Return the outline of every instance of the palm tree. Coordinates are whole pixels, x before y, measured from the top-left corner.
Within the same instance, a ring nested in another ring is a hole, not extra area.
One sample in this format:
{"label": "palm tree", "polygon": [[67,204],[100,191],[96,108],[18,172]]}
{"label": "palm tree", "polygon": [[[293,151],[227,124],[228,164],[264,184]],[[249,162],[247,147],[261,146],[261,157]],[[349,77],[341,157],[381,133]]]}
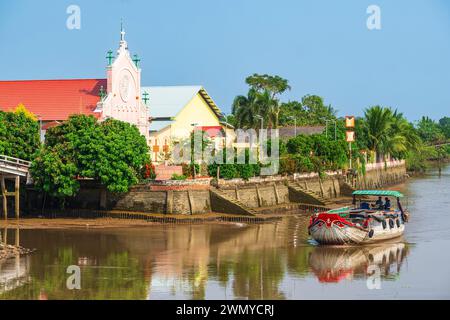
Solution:
{"label": "palm tree", "polygon": [[257,103],[257,91],[254,89],[249,89],[247,96],[240,95],[235,98],[232,105],[232,113],[235,117],[236,125],[239,128],[252,128],[256,129],[258,124],[256,116],[260,114],[259,107]]}
{"label": "palm tree", "polygon": [[405,147],[406,140],[402,133],[397,130],[392,126],[397,122],[393,120],[397,117],[395,115],[390,108],[384,108],[379,106],[375,106],[365,110],[365,123],[369,149],[377,153],[377,161],[380,161],[385,155],[403,151]]}
{"label": "palm tree", "polygon": [[257,93],[256,103],[261,114],[267,124],[267,127],[272,128],[277,128],[278,126],[279,117],[280,109],[280,105],[277,99],[272,96],[268,90],[264,90],[264,91]]}
{"label": "palm tree", "polygon": [[278,120],[280,109],[278,101],[272,97],[269,91],[265,90],[261,92],[256,91],[256,89],[251,88],[246,96],[239,95],[234,99],[232,107],[232,112],[235,117],[236,125],[240,128],[249,129],[247,128],[252,128],[256,130],[260,128],[259,116],[263,118],[266,127],[275,128],[278,126]]}

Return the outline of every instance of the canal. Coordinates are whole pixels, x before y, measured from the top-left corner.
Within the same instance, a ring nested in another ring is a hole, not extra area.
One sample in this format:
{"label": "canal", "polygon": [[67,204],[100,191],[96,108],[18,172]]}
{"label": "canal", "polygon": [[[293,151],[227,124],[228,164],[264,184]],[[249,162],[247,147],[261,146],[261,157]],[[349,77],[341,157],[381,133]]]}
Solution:
{"label": "canal", "polygon": [[[234,224],[166,225],[132,228],[77,230],[48,229],[20,230],[20,245],[38,250],[33,254],[25,257],[11,259],[0,263],[0,299],[313,299],[413,299],[450,298],[450,166],[446,166],[439,176],[437,170],[430,170],[424,177],[414,178],[395,188],[407,194],[405,203],[412,215],[404,238],[395,242],[363,247],[342,248],[318,247],[309,243],[306,229],[309,217],[303,216],[290,216],[276,222],[254,225]],[[71,274],[66,271],[70,265],[80,266],[81,289],[68,290],[66,283]],[[8,235],[13,242],[15,230],[9,229]]]}

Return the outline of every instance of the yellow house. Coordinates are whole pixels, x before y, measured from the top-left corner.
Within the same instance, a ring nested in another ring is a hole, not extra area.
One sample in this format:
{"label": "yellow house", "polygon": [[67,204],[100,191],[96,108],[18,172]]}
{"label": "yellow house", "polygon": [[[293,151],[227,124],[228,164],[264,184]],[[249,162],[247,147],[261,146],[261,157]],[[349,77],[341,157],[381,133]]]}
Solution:
{"label": "yellow house", "polygon": [[150,114],[149,137],[149,144],[152,154],[152,161],[159,163],[163,161],[170,161],[171,157],[171,146],[175,143],[189,138],[193,130],[199,130],[207,131],[215,142],[217,146],[221,143],[226,143],[224,138],[216,138],[215,136],[223,137],[227,134],[229,135],[227,141],[232,141],[234,137],[233,127],[226,123],[221,111],[206,91],[202,86],[158,86],[142,87],[142,100],[148,105]]}

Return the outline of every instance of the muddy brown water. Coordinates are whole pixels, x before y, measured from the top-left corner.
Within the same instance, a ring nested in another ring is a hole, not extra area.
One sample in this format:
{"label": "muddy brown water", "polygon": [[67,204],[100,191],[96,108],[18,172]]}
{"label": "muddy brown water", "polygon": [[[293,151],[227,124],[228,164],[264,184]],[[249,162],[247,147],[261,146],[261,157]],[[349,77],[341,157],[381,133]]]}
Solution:
{"label": "muddy brown water", "polygon": [[[250,225],[243,224],[167,225],[144,227],[81,230],[42,229],[20,230],[20,245],[38,249],[34,254],[0,262],[0,299],[296,299],[411,299],[450,298],[450,166],[446,166],[439,177],[437,170],[430,170],[424,177],[414,178],[396,188],[408,195],[404,202],[412,215],[403,238],[392,242],[363,247],[336,248],[315,246],[308,240],[307,229],[308,217],[300,215],[286,217],[279,221],[264,224]],[[80,266],[80,289],[68,289],[67,281],[71,274],[67,272],[70,265]],[[13,244],[16,231],[9,229],[8,241]]]}

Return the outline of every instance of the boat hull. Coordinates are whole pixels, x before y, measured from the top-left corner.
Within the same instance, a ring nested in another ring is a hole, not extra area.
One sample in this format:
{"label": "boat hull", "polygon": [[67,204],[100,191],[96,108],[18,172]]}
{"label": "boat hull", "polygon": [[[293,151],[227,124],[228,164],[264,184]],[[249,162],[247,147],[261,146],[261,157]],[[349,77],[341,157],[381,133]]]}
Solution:
{"label": "boat hull", "polygon": [[404,223],[401,218],[391,219],[386,219],[384,224],[380,221],[373,221],[365,226],[359,226],[352,223],[336,214],[331,214],[323,213],[314,218],[309,227],[309,233],[314,240],[320,244],[325,245],[348,245],[372,243],[391,239],[402,236],[404,229]]}

